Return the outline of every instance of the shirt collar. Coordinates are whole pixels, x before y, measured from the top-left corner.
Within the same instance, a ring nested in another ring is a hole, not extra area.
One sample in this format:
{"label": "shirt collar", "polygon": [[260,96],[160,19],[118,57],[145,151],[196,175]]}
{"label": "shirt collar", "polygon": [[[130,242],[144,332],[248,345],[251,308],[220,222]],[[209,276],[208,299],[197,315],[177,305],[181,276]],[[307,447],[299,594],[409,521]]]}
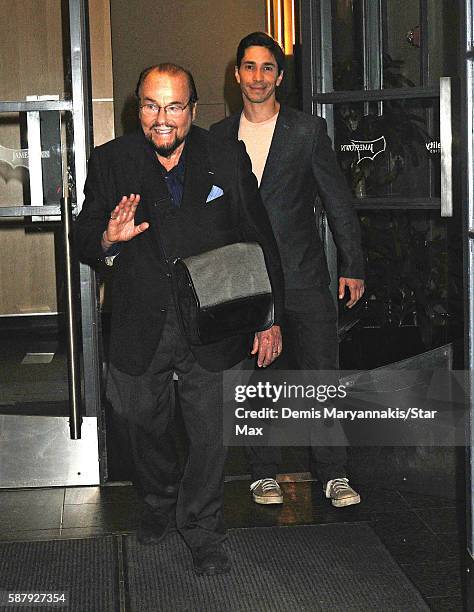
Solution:
{"label": "shirt collar", "polygon": [[185,156],[186,158],[186,145],[185,145],[182,152],[177,165],[172,168],[168,171],[159,161],[157,157],[158,163],[163,176],[167,176],[171,175],[175,177],[183,183],[184,178],[186,161]]}

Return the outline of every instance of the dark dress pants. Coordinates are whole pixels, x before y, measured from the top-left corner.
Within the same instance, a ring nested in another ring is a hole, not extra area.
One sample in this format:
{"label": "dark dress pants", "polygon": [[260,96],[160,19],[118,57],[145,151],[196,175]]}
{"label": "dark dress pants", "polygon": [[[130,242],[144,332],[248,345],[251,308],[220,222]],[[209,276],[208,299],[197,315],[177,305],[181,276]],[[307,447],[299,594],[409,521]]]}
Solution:
{"label": "dark dress pants", "polygon": [[[218,543],[224,539],[223,512],[223,494],[225,451],[222,432],[222,372],[208,372],[200,366],[192,354],[179,326],[174,306],[170,306],[160,342],[148,371],[139,376],[131,376],[110,366],[107,385],[107,397],[112,407],[114,428],[123,445],[123,452],[130,453],[136,484],[148,503],[161,512],[171,515],[175,512],[178,529],[191,549]],[[178,376],[177,386],[185,429],[189,441],[187,459],[181,475],[179,469],[172,424],[174,409],[174,371]]]}
{"label": "dark dress pants", "polygon": [[[298,300],[285,309],[285,322],[283,328],[283,354],[269,367],[274,369],[321,370],[334,371],[338,369],[338,347],[336,310],[328,287],[323,287],[310,299],[311,304],[305,305],[310,300]],[[314,425],[311,434],[311,460],[312,468],[321,482],[325,483],[329,480],[346,476],[345,466],[347,457],[346,447],[338,445],[325,445],[332,436],[339,441],[341,428],[340,424],[336,421],[331,423],[319,423]],[[281,462],[280,448],[262,446],[258,447],[248,447],[247,453],[251,469],[252,479],[275,478]]]}

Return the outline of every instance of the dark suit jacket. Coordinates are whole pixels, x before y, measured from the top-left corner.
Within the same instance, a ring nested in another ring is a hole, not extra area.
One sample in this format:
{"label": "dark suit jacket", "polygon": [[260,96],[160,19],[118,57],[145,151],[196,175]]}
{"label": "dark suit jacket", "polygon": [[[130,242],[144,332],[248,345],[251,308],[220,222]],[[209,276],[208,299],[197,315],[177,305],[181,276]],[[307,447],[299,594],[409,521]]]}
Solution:
{"label": "dark suit jacket", "polygon": [[[289,297],[293,290],[311,289],[329,283],[329,276],[322,242],[319,235],[315,209],[317,198],[322,202],[338,249],[339,259],[339,275],[351,278],[364,278],[363,256],[360,241],[359,223],[351,203],[351,196],[333,151],[324,120],[282,105],[279,114],[260,186],[260,193],[271,222],[280,252],[285,280],[285,292]],[[210,132],[223,139],[238,139],[240,114],[236,114],[213,125]]]}
{"label": "dark suit jacket", "polygon": [[[151,225],[144,233],[120,245],[120,252],[114,262],[110,361],[120,370],[135,375],[143,373],[149,365],[158,345],[167,310],[174,307],[171,274],[171,262],[176,256],[185,257],[238,241],[258,241],[263,248],[275,297],[275,321],[280,322],[283,308],[283,282],[278,251],[268,218],[261,201],[256,180],[251,171],[251,165],[243,144],[232,142],[222,143],[200,128],[193,126],[187,137],[185,146],[186,168],[183,198],[180,209],[173,207],[154,151],[141,131],[118,138],[95,149],[90,157],[83,208],[75,223],[76,247],[80,258],[87,263],[103,260],[101,239],[112,210],[124,195],[141,194],[141,200],[136,213],[136,224],[147,220]],[[205,346],[191,348],[199,363],[208,370],[217,371],[228,368],[246,357],[252,339],[247,334]],[[207,204],[206,200],[213,184],[223,188],[223,195]]]}

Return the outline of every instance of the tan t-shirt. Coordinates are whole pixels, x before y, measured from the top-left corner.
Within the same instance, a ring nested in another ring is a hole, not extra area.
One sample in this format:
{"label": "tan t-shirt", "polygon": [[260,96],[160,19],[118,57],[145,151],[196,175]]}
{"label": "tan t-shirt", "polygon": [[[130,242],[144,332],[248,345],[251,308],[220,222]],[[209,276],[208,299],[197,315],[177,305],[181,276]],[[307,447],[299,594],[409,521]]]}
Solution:
{"label": "tan t-shirt", "polygon": [[258,185],[260,185],[273,135],[278,115],[278,113],[266,121],[255,123],[248,121],[243,112],[241,115],[238,136],[239,140],[242,140],[245,144],[247,152],[251,160],[252,166],[252,170],[258,181]]}

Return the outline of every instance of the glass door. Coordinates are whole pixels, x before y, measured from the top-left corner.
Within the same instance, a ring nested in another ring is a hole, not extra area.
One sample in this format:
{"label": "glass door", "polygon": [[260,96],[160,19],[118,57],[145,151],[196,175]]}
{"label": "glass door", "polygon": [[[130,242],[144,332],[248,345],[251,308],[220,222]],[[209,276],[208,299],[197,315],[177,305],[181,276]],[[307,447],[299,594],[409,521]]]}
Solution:
{"label": "glass door", "polygon": [[[347,338],[341,338],[341,362],[345,368],[372,369],[441,347],[454,352],[463,335],[463,303],[461,213],[456,147],[452,142],[452,130],[459,121],[459,106],[454,107],[459,86],[459,13],[457,3],[405,0],[322,0],[303,4],[311,15],[304,26],[314,42],[311,50],[302,46],[312,70],[312,79],[307,82],[303,93],[306,110],[325,117],[342,168],[353,195],[353,205],[359,211],[367,263],[367,289],[364,303],[354,312],[341,312],[343,327],[352,330]],[[332,262],[335,273],[336,263],[333,252]]]}
{"label": "glass door", "polygon": [[[305,111],[325,117],[342,168],[353,194],[353,205],[359,214],[367,263],[367,285],[365,301],[355,312],[341,313],[341,367],[349,369],[401,368],[445,367],[472,371],[474,367],[474,293],[473,289],[474,215],[473,105],[474,85],[474,1],[442,2],[435,0],[313,0],[301,3],[302,98]],[[352,472],[379,486],[375,466],[383,465],[384,486],[425,494],[466,500],[466,563],[467,609],[473,609],[473,484],[474,401],[471,381],[470,414],[466,420],[466,453],[464,447],[394,447],[356,449]],[[330,234],[326,232],[327,250],[334,280],[337,274],[337,256]]]}
{"label": "glass door", "polygon": [[[323,116],[353,198],[352,202],[359,215],[366,258],[366,291],[363,302],[351,310],[340,308],[340,364],[342,369],[383,372],[394,368],[420,370],[424,368],[463,369],[464,313],[462,154],[460,147],[461,108],[458,94],[463,85],[462,35],[464,2],[438,2],[434,0],[313,0],[301,3],[302,98],[304,111]],[[461,447],[403,447],[403,440],[398,447],[353,449],[352,475],[374,483],[373,462],[383,465],[384,484],[401,490],[436,491],[457,499],[463,476],[464,455]],[[329,231],[323,224],[326,249],[334,285],[337,278],[337,254]]]}
{"label": "glass door", "polygon": [[82,0],[46,0],[38,11],[38,3],[32,0],[16,4],[0,0],[0,7],[9,17],[0,28],[1,63],[0,68],[0,378],[0,487],[19,487],[92,484],[99,482],[97,420],[100,416],[100,374],[97,335],[95,280],[91,269],[74,264],[70,228],[72,211],[80,209],[85,172],[89,130],[86,2]]}

